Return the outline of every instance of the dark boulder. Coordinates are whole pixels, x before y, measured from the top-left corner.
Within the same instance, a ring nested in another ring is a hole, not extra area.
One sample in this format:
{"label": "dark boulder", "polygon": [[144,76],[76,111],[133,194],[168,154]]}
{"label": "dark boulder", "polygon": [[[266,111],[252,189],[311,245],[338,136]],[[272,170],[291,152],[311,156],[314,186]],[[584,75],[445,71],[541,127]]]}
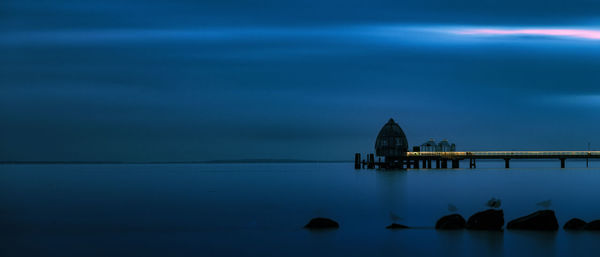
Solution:
{"label": "dark boulder", "polygon": [[600,230],[600,220],[594,220],[584,225],[583,229],[588,230]]}
{"label": "dark boulder", "polygon": [[304,226],[304,228],[311,229],[330,229],[339,228],[339,224],[335,221],[327,218],[318,217],[310,220],[309,223]]}
{"label": "dark boulder", "polygon": [[563,227],[564,230],[579,230],[583,229],[586,225],[586,222],[582,220],[577,218],[573,218],[566,222]]}
{"label": "dark boulder", "polygon": [[507,229],[537,230],[557,230],[559,226],[554,211],[550,210],[541,210],[526,216],[518,218],[509,222],[507,225]]}
{"label": "dark boulder", "polygon": [[390,229],[406,229],[410,227],[401,224],[393,223],[385,228]]}
{"label": "dark boulder", "polygon": [[437,229],[444,229],[448,230],[453,229],[461,229],[465,228],[466,222],[464,218],[461,215],[457,214],[452,214],[443,217],[438,220],[435,227]]}
{"label": "dark boulder", "polygon": [[484,211],[476,213],[469,218],[466,224],[466,229],[481,230],[501,230],[504,224],[503,210],[488,209]]}

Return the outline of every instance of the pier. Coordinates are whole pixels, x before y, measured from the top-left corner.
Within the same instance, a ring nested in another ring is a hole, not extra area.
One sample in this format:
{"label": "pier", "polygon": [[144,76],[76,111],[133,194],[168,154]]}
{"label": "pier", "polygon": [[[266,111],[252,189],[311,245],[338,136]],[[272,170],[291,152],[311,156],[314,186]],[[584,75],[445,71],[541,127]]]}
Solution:
{"label": "pier", "polygon": [[[491,159],[504,160],[504,168],[510,168],[510,161],[513,159],[555,159],[559,163],[561,168],[566,168],[566,159],[585,159],[589,168],[589,159],[600,159],[600,151],[461,151],[463,152],[454,151],[455,146],[447,147],[429,148],[430,144],[426,143],[429,149],[445,150],[450,148],[450,151],[420,151],[424,145],[413,147],[413,151],[408,152],[408,140],[399,125],[391,118],[383,127],[379,133],[376,140],[375,146],[376,154],[367,154],[366,159],[362,159],[360,153],[355,153],[355,169],[365,168],[370,169],[380,168],[387,169],[406,169],[411,168],[415,169],[424,168],[429,169],[434,168],[443,169],[448,168],[449,162],[451,168],[460,168],[460,161],[469,159],[469,168],[476,168],[478,159]],[[448,144],[446,140],[442,144]]]}
{"label": "pier", "polygon": [[600,159],[600,151],[473,151],[471,152],[407,152],[405,158],[400,158],[391,162],[381,161],[375,161],[374,154],[368,154],[367,160],[361,160],[361,154],[355,154],[355,168],[359,169],[364,168],[417,168],[448,168],[449,162],[452,168],[459,168],[460,161],[469,159],[469,168],[476,168],[477,159],[491,159],[504,160],[504,168],[510,168],[510,161],[513,159],[528,159],[532,160],[541,159],[553,159],[560,163],[560,168],[566,168],[566,159],[573,159],[587,160],[592,159]]}

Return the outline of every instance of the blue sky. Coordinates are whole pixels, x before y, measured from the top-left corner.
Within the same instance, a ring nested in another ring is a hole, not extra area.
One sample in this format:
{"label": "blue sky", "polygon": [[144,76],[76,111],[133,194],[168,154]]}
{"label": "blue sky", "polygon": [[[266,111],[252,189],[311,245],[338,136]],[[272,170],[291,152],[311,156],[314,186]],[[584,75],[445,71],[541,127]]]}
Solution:
{"label": "blue sky", "polygon": [[308,4],[302,1],[67,1],[8,1],[0,2],[0,91],[0,160],[179,161],[256,158],[288,158],[330,160],[350,159],[353,153],[372,151],[375,134],[391,116],[405,129],[411,146],[432,138],[454,141],[459,150],[538,150],[586,149],[588,141],[600,148],[599,121],[594,118],[600,107],[600,17],[593,13],[600,5],[593,1],[384,1],[327,1]]}

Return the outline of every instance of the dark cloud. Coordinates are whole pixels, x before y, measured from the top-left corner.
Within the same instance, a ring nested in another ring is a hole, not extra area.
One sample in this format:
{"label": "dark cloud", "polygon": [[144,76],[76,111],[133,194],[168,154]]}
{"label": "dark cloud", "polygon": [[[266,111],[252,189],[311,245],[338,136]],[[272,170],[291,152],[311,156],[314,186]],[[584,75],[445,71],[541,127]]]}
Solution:
{"label": "dark cloud", "polygon": [[598,41],[550,37],[480,37],[456,35],[448,32],[461,24],[542,25],[551,26],[563,20],[566,26],[584,27],[595,2],[564,3],[560,2],[474,1],[392,1],[386,2],[330,1],[307,6],[300,2],[265,1],[258,4],[254,1],[180,1],[176,2],[142,1],[114,2],[76,1],[9,1],[0,4],[3,15],[0,24],[5,36],[0,39],[0,120],[0,158],[4,160],[98,160],[167,161],[250,158],[349,159],[354,151],[370,151],[379,128],[391,116],[401,123],[413,145],[432,137],[450,139],[462,149],[574,149],[600,139],[587,132],[599,129],[600,123],[589,119],[597,110],[599,55]]}
{"label": "dark cloud", "polygon": [[595,18],[600,5],[599,1],[589,0],[566,1],[558,0],[535,1],[507,0],[503,1],[489,0],[470,0],[458,1],[436,0],[414,0],[400,1],[382,0],[374,1],[344,0],[314,1],[284,1],[272,0],[259,2],[235,0],[198,1],[190,0],[184,1],[130,0],[126,1],[66,0],[8,0],[0,4],[3,16],[3,26],[10,29],[29,28],[79,28],[102,27],[156,27],[234,25],[238,26],[251,24],[272,25],[324,24],[378,22],[423,22],[504,24],[581,22],[587,18]]}

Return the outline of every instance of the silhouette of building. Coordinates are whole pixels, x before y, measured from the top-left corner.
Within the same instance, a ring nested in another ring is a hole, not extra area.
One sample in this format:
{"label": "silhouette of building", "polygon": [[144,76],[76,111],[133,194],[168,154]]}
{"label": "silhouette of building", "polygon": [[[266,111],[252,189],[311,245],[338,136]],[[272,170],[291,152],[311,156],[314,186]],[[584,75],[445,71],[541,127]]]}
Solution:
{"label": "silhouette of building", "polygon": [[376,155],[379,156],[383,156],[388,163],[405,157],[409,147],[407,138],[405,134],[398,124],[393,121],[395,120],[391,119],[382,127],[376,139],[375,145]]}
{"label": "silhouette of building", "polygon": [[437,143],[432,139],[430,139],[430,140],[422,144],[421,143],[420,150],[422,152],[455,152],[456,150],[456,145],[453,143],[451,144],[445,139]]}
{"label": "silhouette of building", "polygon": [[422,152],[437,152],[438,145],[437,144],[433,139],[430,139],[430,140],[422,144],[421,143],[420,150]]}
{"label": "silhouette of building", "polygon": [[[421,167],[431,169],[435,161],[435,168],[448,168],[448,163],[450,160],[452,168],[459,168],[461,160],[469,159],[469,168],[476,168],[476,159],[491,159],[504,160],[505,168],[510,168],[510,159],[559,159],[561,168],[565,168],[567,159],[585,159],[587,160],[591,158],[600,159],[600,151],[556,151],[468,151],[456,152],[456,145],[445,139],[437,143],[432,139],[418,146],[414,146],[412,152],[408,152],[409,146],[408,141],[404,132],[394,120],[390,119],[381,129],[376,139],[375,148],[376,154],[370,153],[367,156],[367,160],[361,160],[361,153],[355,153],[355,168],[358,169],[367,167],[367,169],[384,168],[382,169],[398,169],[413,168],[418,169]],[[379,160],[375,162],[375,155],[380,156]]]}

